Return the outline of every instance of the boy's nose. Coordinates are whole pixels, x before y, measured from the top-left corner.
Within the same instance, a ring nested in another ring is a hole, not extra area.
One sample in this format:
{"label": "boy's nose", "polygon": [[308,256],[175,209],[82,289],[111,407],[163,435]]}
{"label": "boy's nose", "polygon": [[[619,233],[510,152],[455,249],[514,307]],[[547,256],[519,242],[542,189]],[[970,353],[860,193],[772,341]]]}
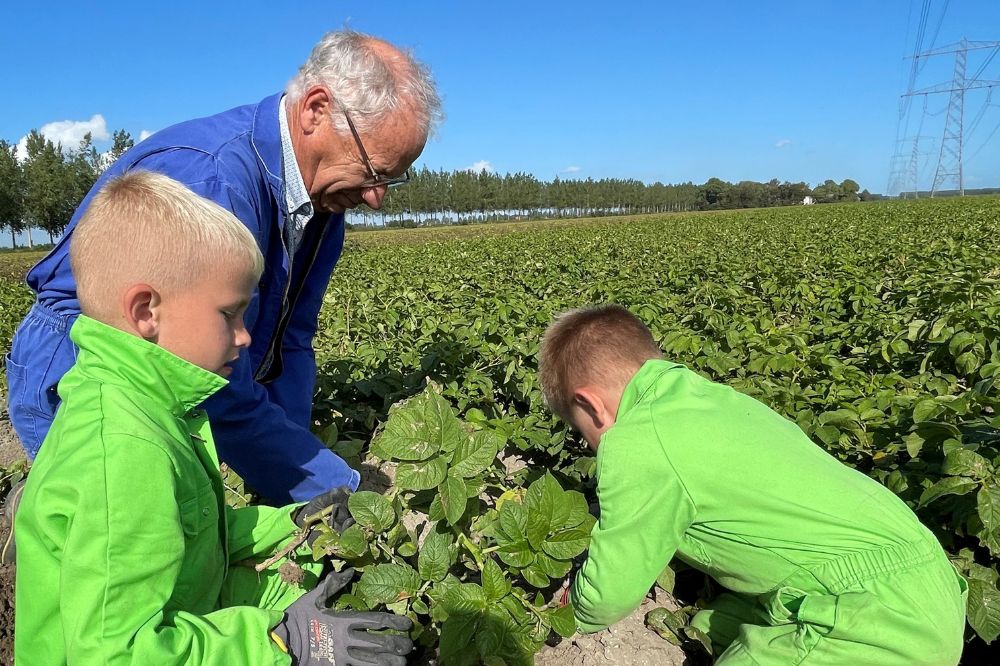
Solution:
{"label": "boy's nose", "polygon": [[240,348],[244,348],[249,346],[251,341],[251,336],[246,328],[242,328],[236,333],[235,342],[235,346]]}

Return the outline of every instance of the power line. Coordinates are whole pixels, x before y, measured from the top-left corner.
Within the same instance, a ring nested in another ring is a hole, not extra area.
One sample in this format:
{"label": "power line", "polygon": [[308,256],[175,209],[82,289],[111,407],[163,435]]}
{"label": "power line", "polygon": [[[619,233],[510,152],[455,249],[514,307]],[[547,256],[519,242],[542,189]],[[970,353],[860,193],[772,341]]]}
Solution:
{"label": "power line", "polygon": [[[902,97],[909,98],[923,94],[925,101],[923,117],[926,113],[926,99],[929,94],[949,94],[949,100],[937,165],[930,195],[935,195],[947,181],[954,180],[961,195],[964,195],[963,151],[965,142],[971,132],[975,130],[985,112],[985,105],[974,120],[968,134],[964,131],[965,96],[969,90],[986,89],[992,94],[992,89],[1000,85],[1000,81],[984,80],[980,77],[1000,49],[1000,42],[970,41],[963,38],[959,43],[936,48],[912,55],[914,63],[932,56],[955,54],[954,74],[951,81],[916,90],[911,87]],[[972,78],[966,76],[968,52],[991,48],[993,52],[979,68]],[[912,175],[917,149],[915,145],[908,175]],[[987,140],[994,135],[996,129]]]}

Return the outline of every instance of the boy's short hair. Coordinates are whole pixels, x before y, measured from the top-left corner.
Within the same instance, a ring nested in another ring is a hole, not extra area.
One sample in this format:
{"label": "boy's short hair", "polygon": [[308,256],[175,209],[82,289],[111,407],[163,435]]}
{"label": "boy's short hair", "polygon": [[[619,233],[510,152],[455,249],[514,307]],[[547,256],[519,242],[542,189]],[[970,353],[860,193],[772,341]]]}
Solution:
{"label": "boy's short hair", "polygon": [[129,172],[106,183],[94,197],[73,232],[69,253],[72,271],[77,283],[77,294],[82,313],[110,323],[123,289],[132,284],[144,282],[161,291],[182,289],[214,271],[226,269],[238,271],[258,281],[263,269],[264,261],[253,234],[233,214],[219,205],[198,195],[172,178],[153,172],[137,170]]}
{"label": "boy's short hair", "polygon": [[567,422],[575,390],[588,384],[610,385],[623,390],[636,371],[648,360],[662,358],[661,352],[648,328],[637,317],[621,306],[612,304],[595,306],[571,310],[559,314],[543,335],[539,355],[539,376],[546,404]]}

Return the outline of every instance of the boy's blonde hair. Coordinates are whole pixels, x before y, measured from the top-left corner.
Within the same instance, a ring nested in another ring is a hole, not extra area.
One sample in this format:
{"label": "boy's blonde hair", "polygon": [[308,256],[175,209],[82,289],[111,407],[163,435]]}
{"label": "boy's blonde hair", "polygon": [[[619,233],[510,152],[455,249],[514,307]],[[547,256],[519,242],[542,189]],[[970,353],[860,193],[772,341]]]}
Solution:
{"label": "boy's blonde hair", "polygon": [[648,328],[638,318],[619,305],[601,305],[566,311],[558,315],[543,335],[539,355],[539,377],[546,403],[558,415],[567,422],[575,391],[582,386],[594,384],[622,390],[645,361],[663,357]]}
{"label": "boy's blonde hair", "polygon": [[109,323],[116,319],[118,303],[123,290],[132,284],[146,283],[160,291],[180,290],[219,269],[238,271],[258,281],[263,269],[263,257],[251,232],[230,212],[213,202],[198,195],[168,176],[148,171],[132,171],[107,182],[92,199],[72,235],[69,253],[72,271],[77,283],[77,296],[83,313]]}

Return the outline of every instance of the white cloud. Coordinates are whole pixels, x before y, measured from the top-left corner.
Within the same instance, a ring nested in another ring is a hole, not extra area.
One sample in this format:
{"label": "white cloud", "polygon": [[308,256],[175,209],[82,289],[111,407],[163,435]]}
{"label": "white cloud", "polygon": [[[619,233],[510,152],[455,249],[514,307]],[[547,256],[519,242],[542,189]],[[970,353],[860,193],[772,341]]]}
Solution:
{"label": "white cloud", "polygon": [[569,166],[561,170],[560,173],[576,173],[581,171],[581,167],[573,165],[574,166]]}
{"label": "white cloud", "polygon": [[465,168],[465,170],[470,172],[479,173],[485,169],[488,173],[493,173],[494,169],[492,165],[489,161],[485,160],[480,160]]}
{"label": "white cloud", "polygon": [[775,143],[775,148],[784,148],[792,144],[792,140],[785,138],[781,139]]}
{"label": "white cloud", "polygon": [[[63,150],[76,150],[86,133],[90,131],[90,136],[93,141],[106,141],[112,137],[108,132],[108,126],[101,114],[96,113],[87,120],[60,120],[42,125],[38,131],[53,143],[62,144]],[[23,160],[28,156],[28,138],[25,134],[17,144],[18,157]]]}
{"label": "white cloud", "polygon": [[140,131],[138,142],[144,141],[151,136],[154,132],[144,129]]}
{"label": "white cloud", "polygon": [[[110,140],[111,136],[107,129],[106,121],[101,114],[96,114],[86,121],[63,120],[51,122],[42,126],[39,131],[42,135],[54,143],[62,145],[64,151],[75,150],[88,132],[90,133],[94,142]],[[27,141],[27,135],[18,142],[18,155],[19,159],[25,159],[27,155],[26,147]]]}

